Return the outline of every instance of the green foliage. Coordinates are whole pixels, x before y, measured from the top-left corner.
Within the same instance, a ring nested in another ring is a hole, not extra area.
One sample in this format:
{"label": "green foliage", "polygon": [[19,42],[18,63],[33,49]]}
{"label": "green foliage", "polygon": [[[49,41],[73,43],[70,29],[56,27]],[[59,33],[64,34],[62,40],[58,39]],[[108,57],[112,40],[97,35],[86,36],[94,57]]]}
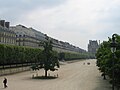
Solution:
{"label": "green foliage", "polygon": [[65,54],[66,53],[62,52],[60,53],[59,54],[59,60],[64,60],[65,58]]}
{"label": "green foliage", "polygon": [[41,66],[40,67],[44,68],[45,72],[45,77],[47,77],[47,72],[48,70],[52,71],[59,70],[55,68],[56,65],[59,69],[58,53],[57,52],[52,50],[52,46],[53,48],[52,43],[48,38],[48,40],[43,42],[42,45],[43,43],[44,50],[42,52],[42,59],[40,64]]}
{"label": "green foliage", "polygon": [[[115,77],[114,75],[115,80],[115,84],[120,84],[120,77],[119,79],[120,75],[120,36],[116,34],[116,39],[117,45],[118,43],[117,49],[114,55],[115,55],[114,60],[113,58],[113,54],[111,53],[110,46],[111,39],[110,37],[108,41],[104,41],[100,46],[96,54],[97,61],[97,65],[99,68],[99,70],[107,75],[112,79],[112,72],[114,68]],[[112,62],[113,64],[113,59],[114,61],[114,66],[113,66]]]}
{"label": "green foliage", "polygon": [[4,45],[0,45],[0,64],[3,64],[4,60]]}
{"label": "green foliage", "polygon": [[31,68],[33,71],[36,70],[34,71],[39,70],[39,66],[37,64],[33,64],[31,67]]}
{"label": "green foliage", "polygon": [[79,53],[75,52],[77,53],[73,52],[74,53],[66,52],[61,52],[63,53],[59,53],[59,59],[62,60],[70,60],[83,59],[88,59],[90,56],[90,54],[86,53]]}
{"label": "green foliage", "polygon": [[34,48],[22,47],[18,46],[8,45],[0,44],[0,64],[8,65],[13,64],[17,64],[21,63],[21,64],[29,62],[31,63],[35,63],[39,61],[37,60],[41,60],[40,57],[41,59],[41,54],[42,50],[40,49]]}
{"label": "green foliage", "polygon": [[[57,59],[61,60],[62,59],[67,60],[80,59],[89,58],[90,55],[87,53],[71,53],[63,52],[58,54],[58,52],[57,51],[53,51],[52,48],[52,44],[49,45],[46,41],[45,44],[43,41],[44,47],[45,49],[43,50],[42,48],[42,50],[38,48],[23,47],[21,46],[8,45],[0,44],[0,65],[6,65],[17,64],[32,63],[40,63],[40,67],[43,67],[44,60],[48,60],[49,59],[51,60],[56,58],[57,61]],[[55,64],[56,65],[59,67],[59,64]],[[60,63],[56,61],[55,63]],[[54,65],[53,63],[52,67],[54,66]],[[50,43],[52,43],[51,41]],[[50,69],[52,70],[54,69]]]}

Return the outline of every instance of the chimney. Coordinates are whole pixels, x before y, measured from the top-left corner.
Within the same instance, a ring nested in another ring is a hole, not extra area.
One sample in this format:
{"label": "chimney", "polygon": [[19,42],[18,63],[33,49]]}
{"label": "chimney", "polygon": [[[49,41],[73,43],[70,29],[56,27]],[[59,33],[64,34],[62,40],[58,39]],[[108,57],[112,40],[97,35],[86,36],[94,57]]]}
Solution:
{"label": "chimney", "polygon": [[5,27],[5,20],[0,20],[0,25],[3,27]]}
{"label": "chimney", "polygon": [[5,22],[6,29],[7,27],[9,30],[10,22]]}

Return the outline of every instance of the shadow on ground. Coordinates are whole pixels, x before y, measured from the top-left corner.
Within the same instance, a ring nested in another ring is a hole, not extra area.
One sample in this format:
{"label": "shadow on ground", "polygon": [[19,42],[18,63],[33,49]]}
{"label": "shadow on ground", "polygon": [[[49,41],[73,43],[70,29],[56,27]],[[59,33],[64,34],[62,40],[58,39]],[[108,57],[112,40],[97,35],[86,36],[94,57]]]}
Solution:
{"label": "shadow on ground", "polygon": [[33,79],[55,79],[59,77],[50,76],[44,77],[46,76],[37,76],[32,78]]}

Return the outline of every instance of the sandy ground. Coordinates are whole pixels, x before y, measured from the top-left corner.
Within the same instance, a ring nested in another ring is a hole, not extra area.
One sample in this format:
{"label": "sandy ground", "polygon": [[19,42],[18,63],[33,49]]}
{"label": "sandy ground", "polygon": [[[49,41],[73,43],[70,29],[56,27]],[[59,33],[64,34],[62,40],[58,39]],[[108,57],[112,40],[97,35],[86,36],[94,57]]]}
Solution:
{"label": "sandy ground", "polygon": [[[97,67],[96,66],[96,61],[94,60],[87,60],[83,61],[77,62],[67,64],[66,62],[65,65],[61,65],[60,69],[58,71],[52,72],[47,72],[51,75],[53,75],[53,76],[58,74],[60,76],[56,79],[43,80],[33,79],[31,78],[33,74],[37,74],[36,73],[32,71],[29,71],[12,75],[2,76],[0,78],[0,90],[4,90],[2,80],[3,82],[4,77],[7,77],[8,81],[8,88],[4,89],[7,90],[111,90],[111,86],[108,82],[108,81],[102,79],[102,77],[101,77]],[[40,76],[44,75],[44,70],[39,70],[38,73]],[[92,63],[89,65],[87,65],[87,61],[88,62]],[[85,63],[85,65],[82,64]]]}

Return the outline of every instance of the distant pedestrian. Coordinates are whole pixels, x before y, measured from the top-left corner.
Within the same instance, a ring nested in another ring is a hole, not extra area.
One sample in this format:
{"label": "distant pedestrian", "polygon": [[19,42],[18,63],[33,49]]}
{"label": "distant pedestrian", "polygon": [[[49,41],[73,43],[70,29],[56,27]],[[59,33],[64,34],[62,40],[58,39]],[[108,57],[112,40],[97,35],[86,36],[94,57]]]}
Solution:
{"label": "distant pedestrian", "polygon": [[4,88],[5,88],[9,87],[7,85],[7,78],[4,78],[3,82],[4,86]]}
{"label": "distant pedestrian", "polygon": [[89,65],[90,65],[90,62],[86,63]]}

